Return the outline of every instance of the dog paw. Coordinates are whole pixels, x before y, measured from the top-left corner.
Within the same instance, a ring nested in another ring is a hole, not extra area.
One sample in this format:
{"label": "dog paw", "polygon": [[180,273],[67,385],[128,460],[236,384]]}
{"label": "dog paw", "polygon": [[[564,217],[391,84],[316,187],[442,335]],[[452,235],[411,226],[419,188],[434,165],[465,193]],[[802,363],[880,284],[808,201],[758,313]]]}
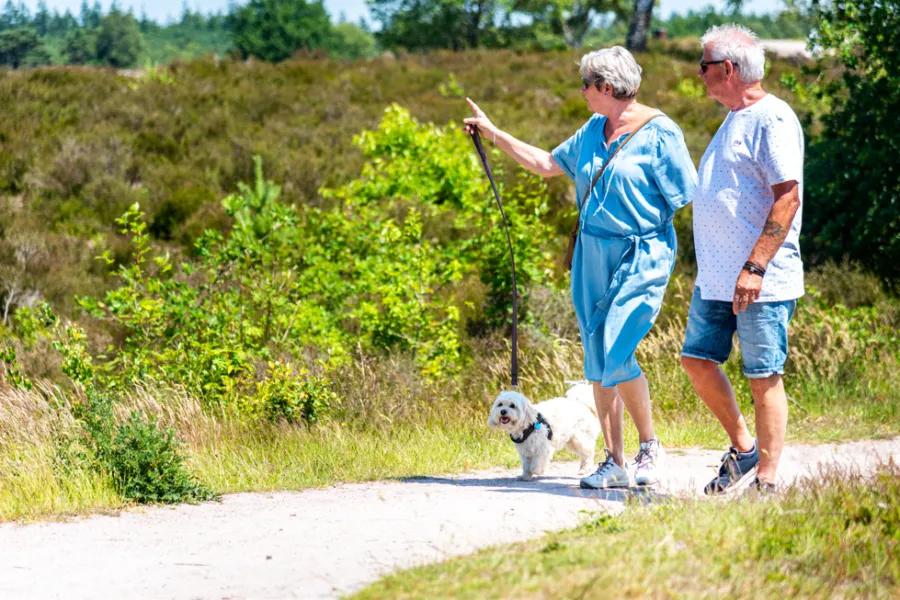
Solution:
{"label": "dog paw", "polygon": [[530,474],[524,474],[524,473],[517,476],[516,479],[522,481],[528,481],[532,479],[534,477]]}

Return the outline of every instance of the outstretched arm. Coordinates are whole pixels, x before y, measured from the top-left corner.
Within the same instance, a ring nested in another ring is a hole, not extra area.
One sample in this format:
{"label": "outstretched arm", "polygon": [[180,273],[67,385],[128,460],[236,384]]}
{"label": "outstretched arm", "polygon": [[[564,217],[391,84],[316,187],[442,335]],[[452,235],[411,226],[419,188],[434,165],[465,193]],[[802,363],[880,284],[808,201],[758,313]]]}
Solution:
{"label": "outstretched arm", "polygon": [[471,99],[465,98],[474,113],[474,117],[464,119],[466,126],[466,131],[469,132],[471,126],[477,126],[483,138],[491,140],[499,148],[528,170],[543,177],[551,177],[563,174],[563,170],[550,153],[521,141],[511,135],[500,130],[489,120],[484,112]]}

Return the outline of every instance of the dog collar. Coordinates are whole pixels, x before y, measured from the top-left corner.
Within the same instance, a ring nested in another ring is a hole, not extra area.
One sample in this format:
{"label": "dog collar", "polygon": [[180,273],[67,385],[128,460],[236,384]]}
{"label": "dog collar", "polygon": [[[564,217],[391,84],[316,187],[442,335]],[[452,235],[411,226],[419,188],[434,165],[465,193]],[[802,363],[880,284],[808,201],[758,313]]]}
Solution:
{"label": "dog collar", "polygon": [[510,433],[510,437],[513,442],[517,444],[524,443],[533,432],[544,427],[547,429],[547,439],[552,441],[552,430],[549,424],[540,413],[538,413],[536,422],[531,424],[530,426],[523,431],[521,438],[517,439]]}

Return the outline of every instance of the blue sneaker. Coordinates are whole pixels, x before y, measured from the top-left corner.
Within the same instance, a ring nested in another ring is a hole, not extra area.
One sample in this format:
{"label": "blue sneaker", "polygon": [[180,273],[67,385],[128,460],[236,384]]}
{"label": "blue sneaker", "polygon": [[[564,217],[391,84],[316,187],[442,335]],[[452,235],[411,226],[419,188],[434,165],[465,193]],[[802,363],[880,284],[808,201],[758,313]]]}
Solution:
{"label": "blue sneaker", "polygon": [[706,495],[715,495],[724,493],[731,489],[738,487],[754,474],[759,462],[758,444],[754,439],[754,445],[752,450],[745,453],[738,452],[736,448],[732,447],[723,455],[717,476],[705,486],[704,491]]}

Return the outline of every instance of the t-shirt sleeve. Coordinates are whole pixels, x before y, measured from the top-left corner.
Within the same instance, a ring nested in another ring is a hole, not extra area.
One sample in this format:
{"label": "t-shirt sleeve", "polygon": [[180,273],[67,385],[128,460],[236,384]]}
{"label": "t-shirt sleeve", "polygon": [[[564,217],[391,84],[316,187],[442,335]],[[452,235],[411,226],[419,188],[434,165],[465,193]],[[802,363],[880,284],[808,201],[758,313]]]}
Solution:
{"label": "t-shirt sleeve", "polygon": [[551,153],[553,158],[573,181],[575,180],[578,166],[578,160],[585,134],[593,119],[593,118],[587,122],[568,139],[556,147]]}
{"label": "t-shirt sleeve", "polygon": [[656,152],[653,163],[656,182],[667,202],[673,210],[677,210],[690,202],[697,187],[697,172],[692,161],[683,136],[679,128],[673,124],[673,127],[658,127]]}
{"label": "t-shirt sleeve", "polygon": [[760,158],[769,186],[789,181],[801,182],[803,178],[803,148],[802,131],[796,121],[776,114],[771,118],[763,129],[760,144]]}

